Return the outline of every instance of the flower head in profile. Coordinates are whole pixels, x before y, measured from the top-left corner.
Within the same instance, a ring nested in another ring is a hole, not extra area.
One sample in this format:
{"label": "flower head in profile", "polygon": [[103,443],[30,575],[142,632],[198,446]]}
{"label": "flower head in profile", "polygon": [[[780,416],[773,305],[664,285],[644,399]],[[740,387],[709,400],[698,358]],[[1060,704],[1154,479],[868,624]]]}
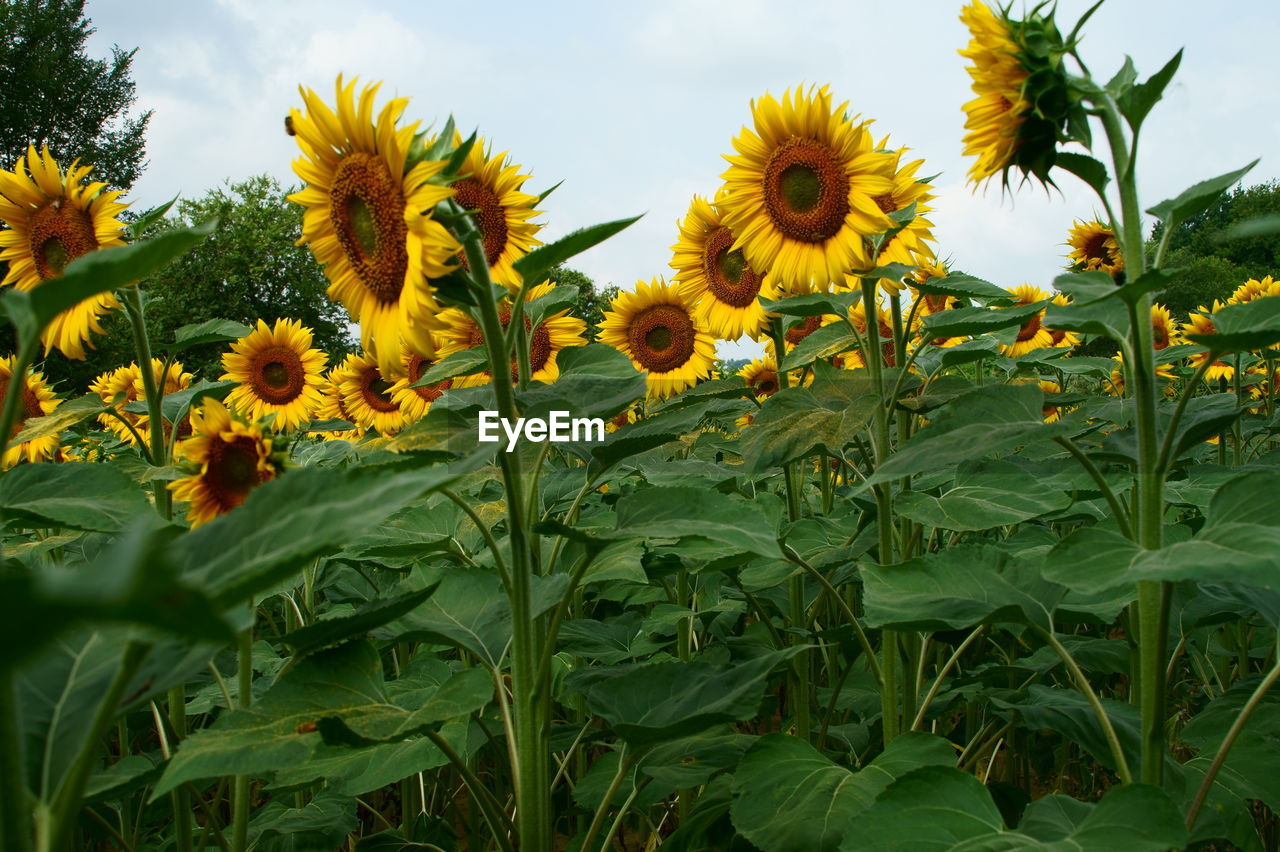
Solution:
{"label": "flower head in profile", "polygon": [[723,224],[721,215],[711,203],[695,194],[685,219],[679,224],[680,238],[672,248],[673,256],[671,263],[676,281],[695,305],[695,311],[717,339],[736,340],[744,335],[758,340],[767,318],[760,299],[765,277],[748,264],[741,249],[736,247],[735,234]]}

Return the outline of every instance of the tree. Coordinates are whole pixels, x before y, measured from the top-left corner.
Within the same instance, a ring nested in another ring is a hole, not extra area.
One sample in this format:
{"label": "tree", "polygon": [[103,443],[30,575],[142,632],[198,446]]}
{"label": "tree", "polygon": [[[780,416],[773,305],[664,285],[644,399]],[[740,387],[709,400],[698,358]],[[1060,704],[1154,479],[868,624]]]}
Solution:
{"label": "tree", "polygon": [[[176,328],[213,319],[229,319],[252,325],[260,318],[270,324],[277,318],[297,319],[315,332],[313,346],[329,353],[331,364],[356,347],[346,309],[324,295],[329,282],[308,249],[296,245],[301,230],[301,208],[286,200],[287,191],[271,176],[261,175],[211,190],[199,199],[178,201],[175,211],[155,226],[151,234],[216,218],[219,224],[215,234],[142,285],[148,296],[146,315],[153,346],[172,341]],[[135,360],[128,319],[117,311],[103,323],[108,334],[94,337],[96,348],[83,363],[52,356],[45,363],[45,374],[64,383],[64,392],[79,392],[102,371]],[[206,344],[183,352],[183,367],[201,377],[215,379],[222,374],[221,360],[226,344]]]}
{"label": "tree", "polygon": [[[1223,197],[1209,210],[1179,225],[1170,233],[1163,266],[1182,270],[1156,298],[1180,318],[1201,305],[1211,306],[1215,299],[1225,300],[1239,284],[1248,279],[1280,274],[1280,234],[1275,233],[1222,241],[1223,232],[1232,226],[1259,217],[1280,213],[1280,182],[1274,181],[1238,188]],[[1164,233],[1162,224],[1157,224],[1147,247],[1149,252],[1154,251]]]}
{"label": "tree", "polygon": [[0,149],[0,167],[10,169],[29,144],[47,145],[63,166],[75,159],[95,167],[94,176],[117,188],[127,189],[137,180],[144,166],[144,135],[151,111],[130,117],[129,112],[136,99],[135,85],[129,74],[135,51],[113,46],[110,59],[94,59],[85,52],[85,41],[94,31],[84,13],[85,0],[0,0]]}
{"label": "tree", "polygon": [[585,320],[587,324],[586,336],[591,340],[595,340],[598,335],[597,328],[610,304],[619,295],[620,287],[611,284],[598,290],[591,278],[579,271],[564,267],[557,267],[549,274],[549,281],[558,286],[576,286],[579,290],[579,296],[571,313]]}

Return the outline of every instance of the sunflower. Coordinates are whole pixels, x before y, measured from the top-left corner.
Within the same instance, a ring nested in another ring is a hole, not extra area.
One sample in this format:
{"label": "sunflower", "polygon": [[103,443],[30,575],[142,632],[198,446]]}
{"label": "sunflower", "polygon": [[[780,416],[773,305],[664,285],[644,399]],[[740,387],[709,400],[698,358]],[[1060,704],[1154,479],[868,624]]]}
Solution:
{"label": "sunflower", "polygon": [[[906,209],[912,204],[916,205],[914,218],[890,239],[884,242],[874,260],[874,265],[898,263],[919,267],[934,261],[932,226],[932,222],[923,215],[932,209],[928,203],[933,197],[930,184],[915,177],[925,160],[916,160],[903,167],[898,165],[905,148],[891,153],[893,163],[892,184],[890,191],[874,197],[876,204],[887,214]],[[902,280],[880,279],[880,286],[890,294],[900,294],[905,286]],[[882,150],[888,149],[887,137],[877,147]]]}
{"label": "sunflower", "polygon": [[193,436],[179,442],[176,456],[199,468],[197,472],[168,484],[176,500],[189,503],[187,519],[194,528],[241,505],[255,487],[276,477],[281,467],[272,457],[272,442],[258,423],[247,424],[237,419],[217,399],[205,398],[198,411],[192,413]]}
{"label": "sunflower", "polygon": [[[1216,327],[1211,315],[1225,306],[1216,299],[1211,309],[1201,306],[1189,314],[1189,321],[1181,327],[1183,334],[1207,335],[1216,333]],[[1231,380],[1235,374],[1235,367],[1226,361],[1214,360],[1208,368],[1204,377],[1207,382],[1222,379]],[[1192,367],[1198,369],[1212,356],[1208,351],[1191,355],[1188,362]]]}
{"label": "sunflower", "polygon": [[[1153,347],[1155,351],[1161,351],[1172,345],[1178,345],[1185,342],[1180,333],[1168,308],[1158,303],[1154,303],[1151,308],[1151,317],[1153,332]],[[1169,365],[1161,365],[1167,370]]]}
{"label": "sunflower", "polygon": [[[553,383],[559,375],[557,360],[558,352],[567,347],[585,345],[585,322],[568,314],[567,308],[546,318],[534,330],[527,315],[524,319],[529,345],[530,380]],[[448,308],[439,315],[443,327],[438,333],[440,358],[444,358],[457,352],[484,345],[484,336],[479,324],[466,312],[457,308]],[[453,379],[453,387],[469,387],[487,383],[491,379],[489,370]],[[526,294],[526,302],[547,295],[554,288],[554,284],[545,283],[529,289]],[[508,299],[499,304],[499,318],[504,329],[510,324],[512,309]],[[514,381],[518,375],[518,361],[514,356],[511,361],[511,374]]]}
{"label": "sunflower", "polygon": [[[1001,344],[1001,351],[1013,359],[1033,350],[1053,347],[1053,333],[1042,325],[1044,310],[1041,310],[1022,323],[1018,331],[1015,342],[1010,345]],[[1049,294],[1034,285],[1024,284],[1009,291],[1016,299],[1015,304],[1008,307],[1032,304],[1049,299]]]}
{"label": "sunflower", "polygon": [[776,362],[774,358],[766,356],[752,361],[743,367],[738,374],[754,392],[758,399],[766,398],[776,393],[779,388],[779,380]]}
{"label": "sunflower", "polygon": [[[9,439],[11,440],[23,430],[28,419],[49,415],[64,401],[55,396],[41,373],[32,370],[25,378],[16,410],[17,414]],[[8,469],[22,461],[38,462],[52,458],[59,447],[59,436],[55,434],[45,436],[8,447],[0,459],[0,469]],[[13,383],[14,356],[0,357],[0,407],[4,403]]]}
{"label": "sunflower", "polygon": [[889,152],[875,150],[866,123],[845,118],[847,103],[834,107],[828,86],[806,90],[801,87],[784,93],[781,103],[768,94],[752,104],[755,131],[744,127],[733,143],[736,155],[724,155],[730,166],[723,175],[724,191],[716,200],[725,225],[734,233],[751,269],[764,272],[798,295],[817,289],[826,291],[850,270],[871,267],[866,238],[894,227],[876,198],[893,192],[895,159]]}
{"label": "sunflower", "polygon": [[341,74],[336,81],[336,115],[311,89],[299,88],[308,114],[290,110],[291,124],[304,156],[294,160],[293,169],[307,185],[288,199],[305,207],[301,241],[308,244],[330,280],[329,297],[342,302],[360,326],[365,350],[376,353],[381,371],[392,376],[400,367],[399,355],[403,345],[425,355],[432,355],[430,328],[437,326],[438,307],[430,280],[448,274],[461,246],[430,213],[436,205],[453,195],[453,189],[428,182],[447,165],[442,161],[419,161],[406,170],[406,159],[418,125],[395,127],[408,102],[404,97],[388,101],[374,121],[374,100],[380,84],[364,86],[356,103],[354,80],[345,86]]}
{"label": "sunflower", "polygon": [[255,329],[231,345],[231,351],[222,355],[222,363],[226,373],[220,378],[240,383],[228,395],[227,404],[253,421],[275,415],[270,427],[276,431],[296,429],[309,420],[320,403],[321,376],[327,357],[322,351],[312,348],[313,332],[296,320],[277,319],[272,328],[259,318]]}
{"label": "sunflower", "polygon": [[1124,269],[1124,262],[1116,236],[1112,229],[1096,220],[1085,222],[1077,220],[1068,235],[1067,245],[1071,248],[1069,256],[1072,262],[1072,268],[1078,271],[1101,270],[1114,277]]}
{"label": "sunflower", "polygon": [[[944,278],[949,273],[945,264],[934,261],[920,264],[911,274],[907,282],[913,297],[913,303],[918,300],[917,317],[921,320],[927,316],[966,306],[957,297],[943,294],[932,294],[920,292],[915,285],[920,285],[934,278]],[[936,338],[928,342],[933,346],[942,348],[954,346],[962,342],[966,338],[960,337]]]}
{"label": "sunflower", "polygon": [[1271,276],[1267,276],[1262,279],[1250,279],[1239,285],[1228,300],[1227,304],[1239,304],[1248,302],[1256,299],[1280,295],[1280,281],[1275,281]]}
{"label": "sunflower", "polygon": [[680,239],[672,248],[673,258],[670,264],[676,272],[676,281],[692,303],[697,303],[694,312],[715,337],[726,340],[735,340],[745,335],[758,340],[767,317],[759,298],[764,280],[747,262],[741,249],[734,248],[735,234],[721,223],[721,216],[710,203],[695,194],[686,218],[679,225]]}
{"label": "sunflower", "polygon": [[637,370],[647,371],[648,395],[661,399],[683,391],[709,376],[715,364],[715,346],[713,336],[693,310],[693,306],[684,291],[658,278],[649,283],[639,281],[634,292],[624,292],[614,299],[599,327],[601,340],[627,355]]}
{"label": "sunflower", "polygon": [[[325,376],[320,388],[321,398],[313,417],[318,420],[342,420],[355,424],[355,419],[347,410],[338,380],[340,367],[336,367]],[[340,440],[355,442],[362,437],[364,430],[358,427],[350,430],[340,431],[320,431],[316,433],[323,441]]]}
{"label": "sunflower", "polygon": [[[472,213],[472,218],[481,235],[492,281],[505,285],[514,294],[522,282],[511,264],[542,243],[534,237],[541,226],[528,220],[541,214],[534,207],[539,198],[520,190],[530,175],[520,173],[521,167],[510,163],[506,152],[490,156],[485,153],[485,139],[477,138],[468,153],[460,172],[464,177],[452,184],[455,202]],[[454,146],[462,145],[462,136],[455,132]],[[458,257],[465,269],[467,262],[464,254]]]}
{"label": "sunflower", "polygon": [[[189,388],[193,378],[192,374],[185,371],[181,362],[173,362],[166,368],[162,359],[152,358],[152,375],[161,397],[169,395]],[[135,370],[134,377],[134,393],[138,402],[147,400],[143,378],[140,368]],[[145,414],[138,416],[136,427],[144,440],[150,443],[150,416]],[[179,426],[179,439],[190,434],[191,424],[185,419]],[[166,439],[170,436],[171,424],[163,422]]]}
{"label": "sunflower", "polygon": [[405,350],[402,354],[402,364],[405,375],[392,384],[389,392],[393,400],[403,412],[407,422],[413,422],[425,416],[433,402],[452,386],[452,379],[445,379],[439,382],[419,387],[409,387],[420,379],[435,362],[410,350]]}
{"label": "sunflower", "polygon": [[[1057,406],[1046,402],[1042,407],[1042,415],[1045,423],[1050,423],[1055,422],[1061,418],[1061,412]],[[1042,392],[1047,395],[1052,394],[1056,395],[1062,392],[1061,388],[1058,383],[1051,381],[1042,379],[1038,381],[1038,385]]]}
{"label": "sunflower", "polygon": [[[97,377],[91,384],[89,390],[99,396],[103,402],[111,406],[117,414],[100,414],[97,419],[100,424],[122,441],[132,445],[136,443],[135,431],[130,429],[123,420],[137,429],[143,418],[136,414],[125,410],[125,406],[138,400],[141,396],[139,389],[141,374],[135,362],[130,365],[108,370]],[[122,398],[117,405],[113,402],[118,396]]]}
{"label": "sunflower", "polygon": [[961,21],[970,29],[971,39],[967,47],[958,52],[973,63],[967,70],[972,80],[971,88],[977,97],[963,106],[966,116],[964,146],[964,155],[975,155],[979,158],[969,171],[969,183],[979,184],[1004,171],[1013,163],[1019,144],[1020,133],[1031,106],[1022,93],[1029,73],[1019,59],[1020,48],[1015,41],[1008,20],[1002,15],[997,16],[982,0],[975,0],[961,11]]}
{"label": "sunflower", "polygon": [[[124,245],[120,235],[124,225],[116,216],[128,206],[116,201],[122,191],[107,191],[105,182],[85,182],[92,168],[74,163],[64,172],[45,147],[39,156],[31,145],[24,156],[20,156],[13,172],[0,171],[0,219],[9,229],[0,231],[0,262],[8,263],[8,272],[0,286],[11,284],[27,292],[44,281],[59,277],[70,261],[100,248]],[[70,359],[84,360],[86,343],[93,349],[90,333],[104,334],[99,320],[110,310],[121,307],[112,292],[104,292],[82,301],[58,315],[41,334],[46,354],[55,347]]]}
{"label": "sunflower", "polygon": [[639,403],[635,403],[622,410],[607,422],[605,427],[607,432],[614,432],[623,427],[634,423],[642,419]]}
{"label": "sunflower", "polygon": [[[1046,327],[1051,337],[1051,347],[1056,348],[1072,348],[1079,344],[1082,338],[1079,333]],[[1051,304],[1058,306],[1066,306],[1071,304],[1071,299],[1064,294],[1058,293],[1051,298]]]}
{"label": "sunflower", "polygon": [[[877,330],[883,361],[888,366],[896,366],[895,352],[894,331],[891,314],[882,308],[877,308]],[[865,305],[861,300],[850,308],[849,317],[854,327],[865,340],[868,331],[868,326]],[[859,349],[842,354],[844,369],[860,369],[866,366],[865,353]],[[840,321],[834,317],[830,321]]]}
{"label": "sunflower", "polygon": [[333,371],[332,379],[339,389],[343,406],[349,416],[343,418],[364,429],[374,428],[384,436],[394,435],[406,425],[405,415],[390,395],[390,383],[385,380],[376,360],[371,354],[349,354],[342,364]]}
{"label": "sunflower", "polygon": [[[802,341],[821,327],[840,318],[833,315],[814,315],[796,319],[786,330],[783,335],[785,350],[788,354]],[[765,339],[764,344],[767,356],[776,360],[777,355],[772,337]]]}

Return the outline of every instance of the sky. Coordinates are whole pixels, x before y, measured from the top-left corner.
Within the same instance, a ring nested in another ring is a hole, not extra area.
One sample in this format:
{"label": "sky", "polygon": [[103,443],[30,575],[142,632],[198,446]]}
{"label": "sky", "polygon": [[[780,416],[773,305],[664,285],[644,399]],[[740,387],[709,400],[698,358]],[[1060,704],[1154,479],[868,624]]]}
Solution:
{"label": "sky", "polygon": [[[451,114],[463,130],[475,129],[533,175],[525,188],[536,193],[565,181],[543,204],[544,241],[588,225],[644,213],[639,223],[571,262],[602,286],[670,275],[670,250],[692,195],[715,193],[734,137],[750,120],[751,99],[801,84],[830,84],[838,102],[874,121],[873,131],[927,162],[919,175],[937,174],[933,214],[938,253],[957,268],[1007,287],[1028,281],[1047,288],[1064,263],[1064,239],[1073,221],[1101,212],[1092,191],[1065,175],[1059,192],[1028,186],[1012,194],[967,187],[962,105],[971,98],[964,60],[956,53],[969,39],[957,16],[962,3],[939,0],[658,0],[637,3],[537,2],[442,3],[429,0],[350,3],[331,0],[88,0],[87,13],[98,30],[88,43],[93,54],[106,56],[112,44],[138,49],[133,68],[139,108],[154,110],[147,137],[148,167],[130,195],[140,209],[264,172],[290,184],[297,145],[283,133],[283,116],[299,104],[298,84],[315,89],[330,102],[337,73],[383,82],[383,96],[411,96],[406,118],[438,127]],[[1087,24],[1081,52],[1093,73],[1107,80],[1129,53],[1144,78],[1185,46],[1181,69],[1143,129],[1138,186],[1144,209],[1195,183],[1261,158],[1246,183],[1280,177],[1280,78],[1273,55],[1280,38],[1280,2],[1257,0],[1205,3],[1194,0],[1108,0]],[[1067,32],[1089,4],[1060,0],[1058,21]],[[720,346],[724,357],[748,357],[760,349],[750,342]]]}

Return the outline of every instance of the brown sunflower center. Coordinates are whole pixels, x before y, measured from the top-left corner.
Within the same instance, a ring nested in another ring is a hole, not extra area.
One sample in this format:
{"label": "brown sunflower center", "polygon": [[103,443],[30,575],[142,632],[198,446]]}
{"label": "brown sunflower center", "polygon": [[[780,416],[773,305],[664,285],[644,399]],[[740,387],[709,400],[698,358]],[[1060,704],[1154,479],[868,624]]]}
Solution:
{"label": "brown sunflower center", "polygon": [[335,171],[330,190],[330,218],[338,241],[360,281],[383,303],[395,303],[399,298],[408,266],[407,227],[404,219],[405,203],[399,182],[381,158],[365,152],[355,152],[344,157]]}
{"label": "brown sunflower center", "polygon": [[798,345],[801,341],[819,328],[821,324],[821,318],[817,316],[811,316],[804,318],[803,322],[794,325],[785,333],[785,340],[792,345]]}
{"label": "brown sunflower center", "polygon": [[1084,253],[1087,259],[1109,263],[1111,260],[1111,253],[1105,244],[1107,239],[1107,235],[1102,233],[1097,233],[1089,236],[1086,240],[1083,247]]}
{"label": "brown sunflower center", "polygon": [[[546,367],[552,352],[552,345],[549,332],[544,323],[540,324],[537,329],[532,329],[529,317],[524,315],[523,320],[529,345],[529,361],[531,374],[536,373]],[[502,306],[499,311],[499,318],[504,330],[509,326],[511,319],[511,311],[509,306]],[[483,334],[477,324],[472,331],[473,346],[483,345],[484,341]],[[511,374],[513,382],[519,378],[518,357],[512,357],[511,362]],[[484,370],[485,375],[489,375],[489,370]]]}
{"label": "brown sunflower center", "polygon": [[218,440],[211,441],[204,482],[209,491],[223,509],[230,509],[243,503],[251,490],[262,482],[264,478],[258,468],[259,454],[256,438],[248,435],[238,435],[230,441]]}
{"label": "brown sunflower center", "polygon": [[359,385],[362,397],[365,403],[376,412],[385,413],[396,411],[398,407],[389,394],[390,385],[382,376],[376,366],[370,366],[361,375]]}
{"label": "brown sunflower center", "polygon": [[[488,186],[477,179],[469,177],[454,183],[455,199],[460,206],[471,212],[473,220],[481,233],[487,261],[491,266],[497,262],[507,244],[508,234],[505,211],[497,194]],[[465,268],[466,260],[463,255],[462,261]]]}
{"label": "brown sunflower center", "polygon": [[741,251],[733,249],[734,236],[728,228],[720,227],[708,236],[704,245],[703,260],[704,273],[711,292],[717,301],[735,308],[745,308],[754,302],[760,290],[762,279],[748,265]]}
{"label": "brown sunflower center", "polygon": [[298,398],[305,388],[305,370],[300,358],[296,352],[286,346],[273,346],[257,353],[251,365],[250,384],[255,395],[270,404],[284,405]]}
{"label": "brown sunflower center", "polygon": [[1156,351],[1162,350],[1168,347],[1170,342],[1169,337],[1168,330],[1164,323],[1159,321],[1153,321],[1153,346]]}
{"label": "brown sunflower center", "polygon": [[769,396],[775,393],[778,389],[777,376],[776,372],[769,370],[761,373],[754,378],[749,384],[757,393],[765,396]]}
{"label": "brown sunflower center", "polygon": [[[25,426],[25,422],[28,418],[44,416],[44,412],[40,404],[40,400],[28,384],[24,383],[22,390],[21,404],[18,408],[14,425],[10,434],[10,439],[20,433]],[[11,377],[0,378],[0,408],[2,408],[10,386]]]}
{"label": "brown sunflower center", "polygon": [[628,332],[629,344],[633,358],[646,370],[656,373],[666,373],[685,365],[694,353],[696,330],[692,320],[687,311],[679,306],[667,304],[656,304],[644,309],[633,318]]}
{"label": "brown sunflower center", "polygon": [[[433,359],[414,353],[410,359],[407,371],[408,380],[411,385],[420,379],[435,362]],[[452,379],[446,379],[440,382],[413,388],[414,392],[427,402],[433,402],[441,396],[443,392],[452,386]]]}
{"label": "brown sunflower center", "polygon": [[1020,326],[1017,338],[1017,342],[1024,342],[1035,337],[1041,327],[1041,316],[1042,312],[1038,312]]}
{"label": "brown sunflower center", "polygon": [[889,214],[897,211],[898,206],[892,194],[886,194],[877,195],[872,199],[883,213]]}
{"label": "brown sunflower center", "polygon": [[29,242],[32,256],[38,273],[42,279],[46,280],[60,276],[68,263],[77,258],[99,248],[91,218],[87,212],[71,205],[53,201],[41,208],[32,216]]}
{"label": "brown sunflower center", "polygon": [[773,225],[786,236],[799,241],[815,243],[829,239],[839,232],[850,210],[848,200],[850,187],[848,175],[836,153],[823,143],[810,138],[792,137],[774,151],[765,167],[763,183],[765,205]]}

